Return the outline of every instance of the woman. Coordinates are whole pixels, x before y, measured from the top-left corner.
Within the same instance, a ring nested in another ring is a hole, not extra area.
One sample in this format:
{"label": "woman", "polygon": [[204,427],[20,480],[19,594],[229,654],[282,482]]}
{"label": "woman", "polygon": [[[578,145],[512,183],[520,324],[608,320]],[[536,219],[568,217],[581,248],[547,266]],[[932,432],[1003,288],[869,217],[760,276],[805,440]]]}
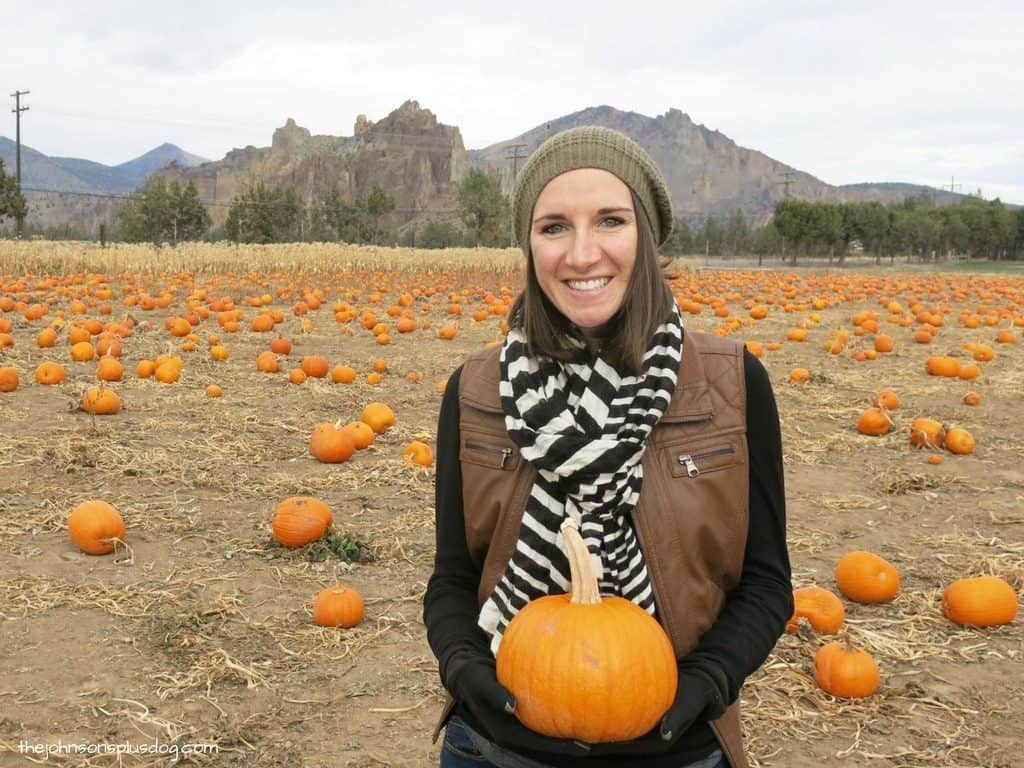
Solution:
{"label": "woman", "polygon": [[[523,168],[513,193],[513,224],[526,257],[526,286],[510,311],[510,330],[504,345],[476,352],[450,377],[439,417],[436,491],[437,547],[435,566],[424,600],[424,619],[443,682],[451,697],[441,722],[447,725],[440,766],[662,766],[666,768],[746,768],[737,703],[740,686],[769,654],[793,609],[786,541],[782,456],[777,410],[766,371],[738,342],[682,329],[679,312],[660,269],[657,250],[672,230],[672,209],[663,176],[646,152],[629,138],[608,129],[585,126],[556,135],[542,145]],[[566,515],[577,521],[590,552],[602,561],[601,591],[628,598],[656,617],[670,637],[679,663],[678,694],[659,726],[637,740],[596,745],[551,738],[530,731],[515,718],[515,699],[495,678],[495,655],[507,623],[530,599],[567,590],[568,568],[557,531]]]}

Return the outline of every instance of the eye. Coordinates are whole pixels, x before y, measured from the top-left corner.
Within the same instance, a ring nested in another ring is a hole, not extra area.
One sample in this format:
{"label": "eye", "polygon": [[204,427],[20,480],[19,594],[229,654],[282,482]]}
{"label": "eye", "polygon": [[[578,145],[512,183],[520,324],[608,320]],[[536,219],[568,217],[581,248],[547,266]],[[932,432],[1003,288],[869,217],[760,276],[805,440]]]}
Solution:
{"label": "eye", "polygon": [[543,226],[540,231],[543,234],[549,235],[558,234],[565,230],[565,225],[556,222]]}
{"label": "eye", "polygon": [[622,218],[617,216],[607,216],[601,220],[601,226],[605,227],[612,228],[623,225],[626,221]]}

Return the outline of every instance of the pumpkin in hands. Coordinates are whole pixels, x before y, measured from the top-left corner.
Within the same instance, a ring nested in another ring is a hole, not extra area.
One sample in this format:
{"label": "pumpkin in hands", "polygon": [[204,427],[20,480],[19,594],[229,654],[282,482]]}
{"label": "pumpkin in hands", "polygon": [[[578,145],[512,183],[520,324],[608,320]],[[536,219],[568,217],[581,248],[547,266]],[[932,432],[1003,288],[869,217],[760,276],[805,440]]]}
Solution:
{"label": "pumpkin in hands", "polygon": [[626,598],[601,596],[589,553],[574,521],[569,519],[561,527],[572,576],[572,594],[548,595],[532,601],[519,611],[505,630],[497,655],[497,678],[516,698],[516,715],[527,728],[551,737],[580,740],[591,743],[636,739],[656,726],[676,698],[678,671],[674,650],[668,636],[654,618]]}

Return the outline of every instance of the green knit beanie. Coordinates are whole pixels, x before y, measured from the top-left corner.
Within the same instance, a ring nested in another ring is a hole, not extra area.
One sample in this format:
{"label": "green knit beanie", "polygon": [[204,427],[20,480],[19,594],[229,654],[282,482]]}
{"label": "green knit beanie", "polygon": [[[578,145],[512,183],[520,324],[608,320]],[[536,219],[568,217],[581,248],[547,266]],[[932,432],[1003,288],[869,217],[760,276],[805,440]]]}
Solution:
{"label": "green knit beanie", "polygon": [[627,185],[638,197],[653,228],[658,246],[666,241],[672,229],[673,215],[669,193],[662,174],[647,152],[633,140],[619,132],[599,126],[583,126],[559,133],[545,141],[529,158],[516,180],[512,195],[512,210],[516,237],[524,253],[529,255],[529,238],[534,206],[543,188],[555,177],[567,171],[583,168],[598,168],[612,173]]}

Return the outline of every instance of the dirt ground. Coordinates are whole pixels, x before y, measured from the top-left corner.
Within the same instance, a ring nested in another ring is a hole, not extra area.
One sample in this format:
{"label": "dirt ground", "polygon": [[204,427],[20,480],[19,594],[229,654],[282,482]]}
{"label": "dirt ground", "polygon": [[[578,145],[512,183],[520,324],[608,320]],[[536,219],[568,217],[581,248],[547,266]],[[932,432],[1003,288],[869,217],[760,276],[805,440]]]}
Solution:
{"label": "dirt ground", "polygon": [[[38,350],[33,336],[51,317],[31,323],[10,311],[16,345],[0,351],[0,363],[20,370],[22,387],[0,397],[0,629],[0,765],[29,765],[48,758],[35,750],[62,743],[98,749],[121,744],[134,752],[49,754],[56,765],[170,765],[174,754],[140,754],[141,749],[178,749],[178,764],[356,768],[436,766],[438,747],[429,740],[443,694],[421,620],[421,603],[433,556],[433,472],[404,464],[400,451],[414,437],[433,442],[440,397],[436,387],[469,351],[500,337],[496,317],[476,324],[464,316],[454,341],[436,339],[447,301],[429,310],[433,328],[398,335],[384,348],[355,323],[347,334],[329,310],[343,290],[338,283],[304,334],[289,302],[276,301],[286,318],[279,328],[296,342],[285,371],[307,353],[350,364],[361,373],[351,386],[318,379],[292,386],[284,374],[258,374],[252,361],[271,336],[244,330],[224,338],[232,356],[226,364],[209,360],[204,339],[219,330],[212,317],[196,330],[204,341],[186,360],[181,382],[170,385],[134,378],[135,362],[173,348],[163,320],[182,305],[135,314],[141,323],[125,343],[121,414],[94,419],[76,406],[96,364],[70,364],[65,347]],[[1024,632],[1021,617],[1001,628],[981,630],[953,626],[940,613],[941,589],[956,578],[993,572],[1024,588],[1024,396],[1024,344],[994,344],[995,328],[966,329],[955,320],[961,308],[978,306],[988,282],[960,299],[930,346],[913,343],[913,328],[889,327],[876,297],[856,295],[819,311],[806,342],[786,342],[786,331],[811,312],[788,313],[774,305],[767,319],[740,329],[735,337],[783,344],[762,358],[773,379],[783,423],[790,543],[795,585],[835,586],[832,573],[840,555],[868,548],[898,565],[903,587],[894,601],[873,607],[845,601],[851,641],[873,652],[882,670],[881,688],[869,699],[840,702],[813,683],[812,654],[826,640],[806,632],[785,636],[743,690],[744,724],[753,765],[768,768],[835,766],[1024,766]],[[268,526],[275,503],[289,495],[317,495],[334,510],[334,530],[366,543],[373,560],[354,564],[275,546]],[[309,433],[318,422],[357,419],[367,402],[389,402],[398,424],[344,465],[320,464],[305,449]],[[68,539],[65,517],[76,504],[100,497],[121,510],[132,552],[98,557],[81,554]],[[925,415],[970,429],[977,441],[975,453],[930,465],[906,440],[910,420]],[[366,620],[353,630],[318,629],[311,621],[312,596],[337,578],[361,591],[367,602]],[[828,330],[850,324],[857,310],[878,310],[897,351],[858,363],[849,353],[870,343],[855,336],[840,356],[822,350]],[[997,352],[974,383],[927,376],[922,361],[932,353],[969,358],[965,341],[991,342]],[[883,385],[901,395],[894,432],[879,438],[856,433],[856,416]],[[31,373],[44,358],[65,362],[70,380],[53,388],[34,384]],[[363,379],[375,358],[385,358],[391,368],[377,387]],[[706,311],[683,319],[690,329],[711,329],[721,322]],[[878,279],[895,290],[918,276],[886,272]],[[800,386],[788,380],[795,366],[807,366],[815,377]],[[983,403],[971,408],[960,401],[968,388],[982,392]],[[479,306],[483,288],[475,277],[465,307]],[[366,285],[349,284],[354,306],[364,306]],[[211,754],[180,752],[195,743],[215,746]],[[221,384],[224,397],[207,399],[204,386]],[[812,275],[798,272],[786,279],[797,287]],[[715,288],[713,272],[691,277]],[[748,317],[740,301],[732,300],[734,315]],[[423,375],[419,384],[404,378],[413,369]]]}

